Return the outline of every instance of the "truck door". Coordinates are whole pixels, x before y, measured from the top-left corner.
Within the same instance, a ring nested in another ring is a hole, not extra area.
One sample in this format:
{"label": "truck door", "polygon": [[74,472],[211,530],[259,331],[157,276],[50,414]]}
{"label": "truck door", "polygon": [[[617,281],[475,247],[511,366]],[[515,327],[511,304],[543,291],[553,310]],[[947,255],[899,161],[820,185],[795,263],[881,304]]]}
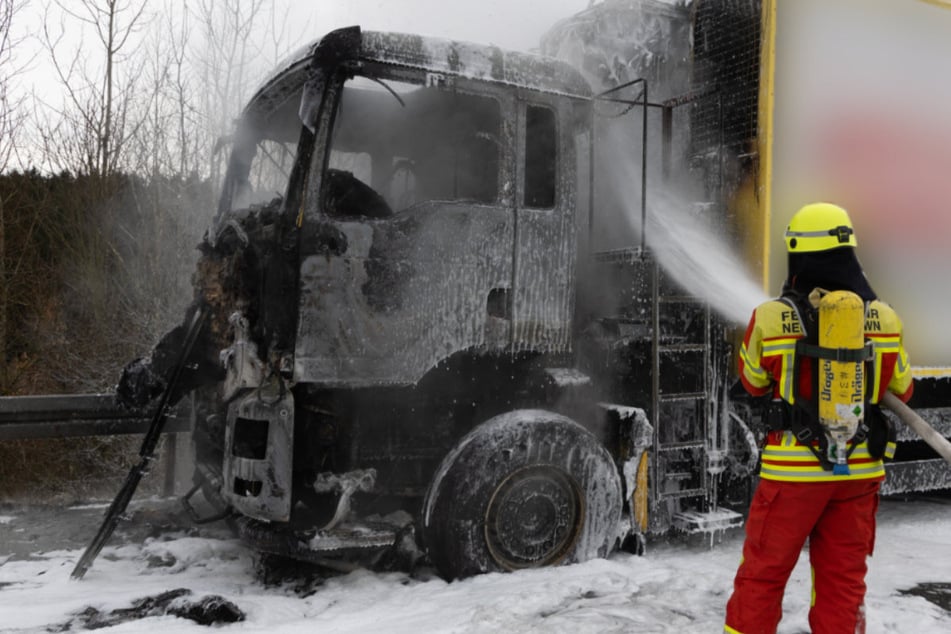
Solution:
{"label": "truck door", "polygon": [[301,295],[294,369],[296,381],[349,386],[412,385],[444,359],[467,350],[507,352],[511,341],[511,291],[515,217],[512,172],[515,103],[511,87],[367,62],[364,73],[344,80],[335,120],[323,122],[327,133],[326,170],[320,154],[314,161],[312,180],[319,183],[319,194],[312,196],[300,274]]}
{"label": "truck door", "polygon": [[574,298],[577,230],[574,219],[575,198],[574,175],[567,171],[575,165],[572,137],[568,132],[570,104],[564,99],[532,94],[519,98],[517,110],[517,164],[516,211],[513,286],[513,351],[527,350],[556,353],[569,351]]}

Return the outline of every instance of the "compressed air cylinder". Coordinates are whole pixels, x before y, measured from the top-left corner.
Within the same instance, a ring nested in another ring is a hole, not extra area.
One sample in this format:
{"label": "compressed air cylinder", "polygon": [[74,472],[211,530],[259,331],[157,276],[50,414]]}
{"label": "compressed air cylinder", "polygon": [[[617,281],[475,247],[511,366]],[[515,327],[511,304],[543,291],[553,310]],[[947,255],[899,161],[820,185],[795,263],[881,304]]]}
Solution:
{"label": "compressed air cylinder", "polygon": [[819,328],[818,345],[835,356],[836,351],[857,351],[850,355],[843,355],[856,360],[841,360],[842,354],[835,358],[818,358],[818,413],[821,424],[830,440],[830,457],[834,464],[833,473],[839,475],[849,474],[846,443],[855,433],[864,416],[864,365],[860,358],[860,352],[864,346],[864,303],[857,294],[847,291],[833,291],[823,296],[819,304]]}

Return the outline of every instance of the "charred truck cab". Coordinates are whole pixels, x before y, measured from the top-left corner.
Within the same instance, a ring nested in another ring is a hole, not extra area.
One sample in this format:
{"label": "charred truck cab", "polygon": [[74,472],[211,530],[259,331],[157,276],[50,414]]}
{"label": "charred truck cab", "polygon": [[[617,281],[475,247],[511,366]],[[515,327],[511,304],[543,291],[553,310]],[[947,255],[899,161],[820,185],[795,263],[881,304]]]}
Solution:
{"label": "charred truck cab", "polygon": [[[700,370],[690,405],[697,438],[684,426],[666,433],[683,460],[703,465],[701,475],[672,480],[652,451],[660,441],[649,420],[662,410],[652,399],[650,344],[650,281],[642,272],[655,270],[643,249],[594,258],[586,252],[589,223],[593,95],[582,75],[563,62],[499,49],[405,35],[362,31],[355,27],[332,32],[300,53],[264,84],[246,107],[234,142],[218,213],[201,249],[194,305],[207,312],[197,366],[218,370],[190,373],[180,390],[195,389],[196,489],[230,513],[240,534],[261,550],[329,564],[370,560],[414,536],[444,577],[572,562],[606,555],[621,544],[639,544],[645,531],[668,529],[677,515],[710,513],[718,503],[705,428],[710,422],[714,378]],[[581,271],[591,269],[605,295],[627,296],[630,313],[646,323],[640,330],[580,303]],[[700,353],[711,329],[709,310],[681,332],[700,332]]]}

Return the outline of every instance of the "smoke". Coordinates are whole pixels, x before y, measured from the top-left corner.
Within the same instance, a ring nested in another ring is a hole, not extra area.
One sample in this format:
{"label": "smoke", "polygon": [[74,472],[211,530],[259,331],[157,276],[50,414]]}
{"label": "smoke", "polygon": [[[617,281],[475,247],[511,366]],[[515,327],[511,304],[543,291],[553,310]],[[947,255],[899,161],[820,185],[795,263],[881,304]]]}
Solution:
{"label": "smoke", "polygon": [[730,246],[722,228],[713,223],[711,219],[678,195],[675,190],[658,187],[654,196],[648,199],[646,243],[666,272],[687,291],[705,299],[720,316],[739,325],[745,325],[755,307],[767,299],[765,292],[750,276],[745,266]]}
{"label": "smoke", "polygon": [[[703,298],[723,319],[745,325],[754,307],[765,299],[765,293],[752,278],[735,246],[721,202],[741,176],[737,160],[717,156],[690,134],[702,135],[704,123],[693,121],[694,105],[672,108],[663,122],[659,109],[644,110],[599,100],[595,105],[595,217],[591,238],[595,250],[609,250],[641,244],[642,239],[666,272],[685,292]],[[598,93],[642,77],[650,87],[649,101],[656,103],[687,94],[694,86],[692,59],[693,14],[683,4],[642,0],[638,2],[606,2],[594,6],[551,29],[543,40],[543,52],[563,59],[582,71]],[[612,98],[640,101],[645,84],[629,84],[628,88],[611,94]],[[647,170],[646,231],[642,231],[641,188],[642,167]],[[720,152],[738,152],[736,146],[729,146],[721,131]],[[645,145],[649,153],[644,167],[640,154]],[[642,122],[646,124],[647,138],[642,138]]]}
{"label": "smoke", "polygon": [[[672,167],[671,172],[677,176],[662,176],[659,171],[660,160],[648,156],[646,211],[646,245],[667,274],[688,293],[704,299],[720,317],[740,325],[745,325],[755,307],[767,299],[766,293],[753,278],[728,232],[727,220],[714,206],[701,201],[703,188],[692,180],[686,168]],[[642,221],[639,140],[625,139],[623,133],[606,136],[613,141],[601,144],[602,159],[597,163],[605,176],[598,187],[598,194],[606,200],[608,224],[595,233],[602,237],[624,235],[626,240],[641,240]]]}

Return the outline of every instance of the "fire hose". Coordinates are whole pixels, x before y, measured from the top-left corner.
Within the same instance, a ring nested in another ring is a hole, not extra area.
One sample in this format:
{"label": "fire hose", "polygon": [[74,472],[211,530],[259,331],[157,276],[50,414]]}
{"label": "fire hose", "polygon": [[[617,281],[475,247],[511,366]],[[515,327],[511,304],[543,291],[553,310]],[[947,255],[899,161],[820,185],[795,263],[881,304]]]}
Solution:
{"label": "fire hose", "polygon": [[887,392],[882,400],[882,404],[887,407],[903,422],[913,430],[946,461],[951,465],[951,443],[918,415],[909,407],[891,392]]}

